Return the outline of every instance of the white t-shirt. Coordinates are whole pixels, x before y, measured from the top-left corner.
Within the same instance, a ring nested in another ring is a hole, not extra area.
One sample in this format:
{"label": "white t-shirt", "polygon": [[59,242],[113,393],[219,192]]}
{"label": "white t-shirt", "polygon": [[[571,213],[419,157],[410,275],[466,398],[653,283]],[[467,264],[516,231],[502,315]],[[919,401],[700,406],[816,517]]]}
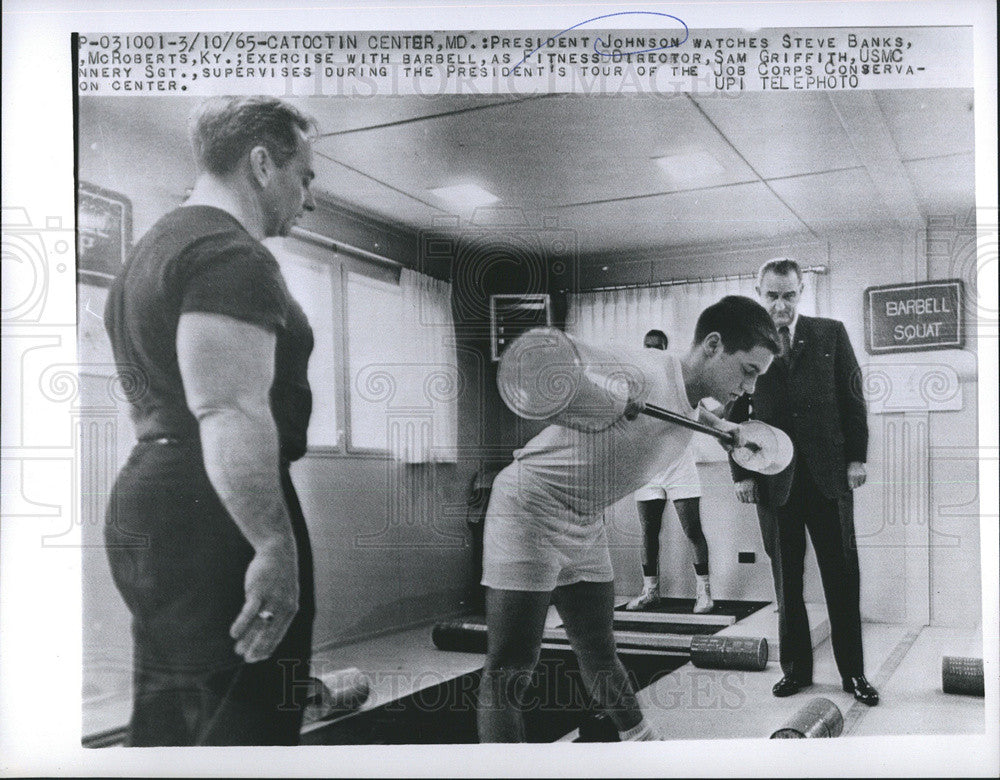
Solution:
{"label": "white t-shirt", "polygon": [[[654,474],[681,457],[690,444],[693,433],[690,429],[641,414],[633,421],[621,419],[611,427],[596,433],[586,433],[558,425],[548,426],[513,455],[520,479],[529,481],[552,498],[581,515],[594,515],[647,483]],[[628,360],[641,369],[646,385],[639,399],[697,420],[697,407],[692,407],[687,399],[679,357],[669,352],[647,350],[628,355]]]}

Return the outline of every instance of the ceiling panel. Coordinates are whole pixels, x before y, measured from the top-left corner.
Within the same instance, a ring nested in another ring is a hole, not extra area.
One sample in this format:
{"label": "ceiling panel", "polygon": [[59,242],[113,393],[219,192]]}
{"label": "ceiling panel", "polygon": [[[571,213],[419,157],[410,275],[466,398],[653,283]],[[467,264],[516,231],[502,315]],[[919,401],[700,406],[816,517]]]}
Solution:
{"label": "ceiling panel", "polygon": [[[678,189],[750,181],[756,178],[686,99],[633,98],[621,96],[555,96],[453,116],[321,140],[318,149],[395,187],[426,197],[428,189],[468,182],[476,183],[499,197],[502,204],[533,208],[674,191]],[[705,151],[718,161],[721,170],[698,181],[672,182],[654,161],[657,156]]]}
{"label": "ceiling panel", "polygon": [[[971,90],[901,90],[875,93],[864,102],[842,93],[746,93],[735,96],[564,95],[527,97],[464,96],[294,99],[329,135],[316,141],[317,189],[342,205],[378,215],[391,223],[417,230],[433,226],[435,218],[457,213],[466,225],[470,214],[435,198],[430,188],[475,182],[501,198],[496,205],[522,211],[535,222],[552,213],[578,231],[579,250],[586,254],[758,240],[808,231],[792,214],[797,213],[819,235],[844,228],[891,223],[893,215],[965,213],[973,201]],[[81,96],[81,171],[105,186],[129,192],[140,216],[149,192],[180,198],[194,176],[186,134],[187,117],[198,98]],[[719,164],[717,171],[686,182],[673,179],[653,161],[657,156],[705,153]],[[849,138],[833,105],[858,106]],[[774,192],[759,183],[755,170],[768,179]],[[899,186],[886,188],[886,171]]]}
{"label": "ceiling panel", "polygon": [[823,234],[845,228],[865,228],[892,223],[892,215],[878,197],[876,189],[866,171],[862,169],[853,170],[796,177],[771,181],[770,184],[779,197],[805,221],[816,233]]}
{"label": "ceiling panel", "polygon": [[854,167],[860,164],[827,96],[816,92],[752,93],[747,92],[734,95],[708,95],[695,97],[697,103],[728,140],[763,178],[781,177]]}
{"label": "ceiling panel", "polygon": [[901,158],[908,160],[974,151],[973,116],[973,91],[961,89],[950,90],[894,90],[874,93],[881,108]]}
{"label": "ceiling panel", "polygon": [[95,126],[104,125],[114,134],[130,133],[139,138],[148,133],[172,138],[175,145],[181,145],[186,151],[188,147],[187,126],[188,116],[201,100],[195,97],[152,96],[131,96],[99,97],[80,96],[79,104],[79,115],[81,132],[91,132]]}
{"label": "ceiling panel", "polygon": [[[422,117],[472,109],[499,103],[517,102],[518,98],[490,96],[432,95],[425,96],[382,95],[375,97],[336,97],[290,98],[288,102],[316,119],[321,135],[354,130],[393,122],[418,120]],[[104,115],[113,116],[118,125],[149,126],[173,133],[186,141],[187,118],[202,98],[182,96],[150,96],[123,96],[96,100],[85,98],[80,101],[81,110],[89,116]]]}
{"label": "ceiling panel", "polygon": [[428,95],[387,95],[374,99],[370,97],[326,97],[291,101],[316,119],[321,136],[352,131],[395,122],[418,120],[424,117],[471,110],[495,104],[518,102],[521,98],[498,96]]}
{"label": "ceiling panel", "polygon": [[313,191],[321,199],[326,198],[342,205],[353,206],[365,212],[377,214],[391,223],[418,229],[422,227],[430,226],[435,218],[446,215],[446,211],[433,207],[383,185],[367,176],[326,159],[319,155],[314,155],[314,169],[317,174]]}
{"label": "ceiling panel", "polygon": [[965,216],[974,206],[974,155],[970,153],[908,162],[904,165],[916,189],[921,208],[925,216]]}
{"label": "ceiling panel", "polygon": [[749,242],[778,237],[809,237],[806,227],[761,182],[694,192],[677,193],[636,200],[559,209],[560,226],[575,230],[585,251],[645,250],[686,246],[700,243],[713,244],[731,241]]}

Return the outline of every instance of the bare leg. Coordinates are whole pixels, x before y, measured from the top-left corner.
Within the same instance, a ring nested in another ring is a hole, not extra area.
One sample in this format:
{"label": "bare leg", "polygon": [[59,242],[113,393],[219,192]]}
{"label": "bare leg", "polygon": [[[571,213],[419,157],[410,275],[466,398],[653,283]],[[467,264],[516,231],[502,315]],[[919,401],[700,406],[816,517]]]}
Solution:
{"label": "bare leg", "polygon": [[643,535],[642,562],[644,576],[658,576],[660,544],[659,539],[662,527],[662,518],[666,503],[665,499],[655,499],[637,502],[637,509]]}
{"label": "bare leg", "polygon": [[665,499],[653,499],[644,501],[637,501],[637,510],[643,534],[642,555],[642,566],[644,585],[642,593],[626,605],[626,609],[634,611],[642,610],[655,605],[659,600],[659,561],[660,543],[659,539],[662,528],[662,518],[666,503]]}
{"label": "bare leg", "polygon": [[521,701],[538,660],[545,620],[552,594],[548,592],[518,591],[487,588],[486,601],[488,648],[478,696],[478,727],[480,742],[525,742],[525,731]]}
{"label": "bare leg", "polygon": [[695,562],[694,566],[696,575],[696,601],[693,612],[703,614],[712,610],[714,603],[711,594],[709,579],[709,555],[707,541],[702,530],[700,518],[700,499],[696,497],[675,500],[674,504],[683,530],[693,546]]}
{"label": "bare leg", "polygon": [[642,721],[643,716],[625,669],[617,656],[613,632],[614,582],[580,582],[556,588],[555,604],[563,620],[566,631],[579,662],[584,682],[593,700],[608,713],[620,731],[632,729]]}
{"label": "bare leg", "polygon": [[696,497],[675,500],[674,505],[684,532],[692,544],[694,552],[694,560],[699,567],[703,566],[707,568],[709,561],[709,554],[707,542],[702,529],[700,518],[700,499]]}

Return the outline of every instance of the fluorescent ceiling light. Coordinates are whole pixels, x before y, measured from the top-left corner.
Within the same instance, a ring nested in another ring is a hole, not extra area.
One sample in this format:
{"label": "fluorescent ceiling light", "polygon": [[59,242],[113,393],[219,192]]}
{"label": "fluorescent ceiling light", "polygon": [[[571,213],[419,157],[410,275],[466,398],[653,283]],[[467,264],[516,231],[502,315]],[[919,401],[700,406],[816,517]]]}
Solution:
{"label": "fluorescent ceiling light", "polygon": [[474,184],[464,184],[431,189],[430,192],[439,198],[455,206],[470,209],[488,205],[497,202],[499,198],[486,190]]}
{"label": "fluorescent ceiling light", "polygon": [[706,151],[700,149],[689,152],[656,158],[655,160],[674,182],[687,184],[706,183],[713,182],[718,175],[725,173],[726,169],[713,155]]}

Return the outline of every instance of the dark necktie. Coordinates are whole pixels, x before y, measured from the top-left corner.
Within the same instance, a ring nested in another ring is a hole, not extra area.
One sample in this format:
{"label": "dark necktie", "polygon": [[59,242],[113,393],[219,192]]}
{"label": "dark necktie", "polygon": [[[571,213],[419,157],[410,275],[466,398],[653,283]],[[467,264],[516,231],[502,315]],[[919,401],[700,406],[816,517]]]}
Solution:
{"label": "dark necktie", "polygon": [[789,366],[791,349],[789,328],[786,326],[781,326],[779,329],[780,349],[781,347],[780,357],[786,366]]}

